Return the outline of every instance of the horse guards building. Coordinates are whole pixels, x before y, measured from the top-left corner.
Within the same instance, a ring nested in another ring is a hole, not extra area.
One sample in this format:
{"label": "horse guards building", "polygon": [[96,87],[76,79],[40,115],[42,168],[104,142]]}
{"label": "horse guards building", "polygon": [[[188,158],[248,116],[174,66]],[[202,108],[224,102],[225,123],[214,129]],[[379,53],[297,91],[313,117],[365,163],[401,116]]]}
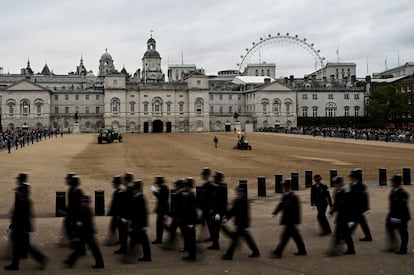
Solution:
{"label": "horse guards building", "polygon": [[365,79],[356,79],[356,65],[352,63],[328,63],[322,68],[302,78],[291,77],[276,80],[276,65],[272,63],[248,64],[244,72],[233,70],[220,71],[217,76],[209,76],[192,64],[169,64],[167,79],[161,69],[161,57],[156,48],[156,40],[151,36],[147,42],[147,49],[142,58],[142,67],[130,75],[125,69],[116,70],[112,56],[105,50],[99,61],[99,73],[95,75],[86,69],[82,59],[74,72],[64,75],[54,74],[46,64],[40,73],[33,73],[29,60],[19,74],[5,73],[0,67],[0,98],[1,124],[3,129],[32,128],[49,128],[72,132],[76,125],[80,132],[95,132],[104,127],[117,128],[124,132],[144,133],[161,132],[187,132],[230,131],[242,129],[248,124],[255,130],[275,127],[297,127],[297,117],[364,116],[367,96]]}

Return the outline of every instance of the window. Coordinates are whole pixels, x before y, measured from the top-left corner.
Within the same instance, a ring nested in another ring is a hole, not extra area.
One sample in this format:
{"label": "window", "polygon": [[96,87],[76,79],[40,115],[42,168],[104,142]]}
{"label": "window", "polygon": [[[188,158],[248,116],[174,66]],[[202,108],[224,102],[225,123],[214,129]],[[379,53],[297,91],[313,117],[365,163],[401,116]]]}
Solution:
{"label": "window", "polygon": [[354,99],[358,100],[359,98],[359,94],[354,94]]}
{"label": "window", "polygon": [[307,100],[307,94],[303,94],[302,97],[303,100]]}
{"label": "window", "polygon": [[230,100],[232,100],[232,95],[229,95],[228,98]]}
{"label": "window", "polygon": [[350,108],[349,106],[345,106],[344,109],[344,116],[347,117],[349,116],[349,112]]}
{"label": "window", "polygon": [[336,115],[336,105],[333,103],[329,103],[326,105],[325,112],[325,116],[328,117],[335,117]]}
{"label": "window", "polygon": [[89,100],[89,95],[85,95],[85,100]]}
{"label": "window", "polygon": [[312,98],[313,100],[317,100],[318,98],[317,94],[312,94]]}
{"label": "window", "polygon": [[286,114],[289,115],[290,115],[290,111],[291,103],[290,102],[286,102],[285,104],[286,108]]}
{"label": "window", "polygon": [[36,107],[36,114],[37,116],[41,116],[42,114],[42,105],[41,104],[37,104]]}
{"label": "window", "polygon": [[152,112],[158,114],[162,113],[162,101],[159,99],[155,99],[153,102],[153,107]]}
{"label": "window", "polygon": [[179,113],[182,114],[184,113],[184,102],[180,102],[179,105]]}
{"label": "window", "polygon": [[111,101],[111,108],[112,114],[118,114],[120,111],[120,100],[117,98],[113,98]]}
{"label": "window", "polygon": [[238,108],[238,113],[240,114],[242,111],[242,107],[240,105]]}
{"label": "window", "polygon": [[167,113],[170,114],[171,112],[171,102],[167,102]]}
{"label": "window", "polygon": [[9,107],[9,116],[12,117],[14,116],[14,107],[15,109],[14,104],[10,104]]}
{"label": "window", "polygon": [[197,86],[200,86],[201,85],[201,81],[199,80],[197,80]]}
{"label": "window", "polygon": [[75,109],[75,113],[78,113],[79,115],[79,106],[76,106]]}
{"label": "window", "polygon": [[214,95],[212,94],[210,94],[210,100],[214,100]]}
{"label": "window", "polygon": [[223,95],[220,94],[219,96],[219,100],[222,100],[223,99]]}
{"label": "window", "polygon": [[133,114],[135,113],[135,102],[130,102],[130,113]]}
{"label": "window", "polygon": [[65,107],[65,113],[68,114],[69,112],[69,107]]}
{"label": "window", "polygon": [[313,107],[312,110],[312,116],[316,118],[317,116],[318,118],[318,107]]}
{"label": "window", "polygon": [[241,100],[241,95],[238,95],[238,100]]}
{"label": "window", "polygon": [[99,100],[100,96],[99,98],[99,94],[96,95],[96,100]]}
{"label": "window", "polygon": [[85,113],[88,114],[90,113],[89,108],[89,106],[88,106],[86,107],[85,108]]}
{"label": "window", "polygon": [[345,93],[347,94],[344,94],[344,99],[349,100],[349,94]]}
{"label": "window", "polygon": [[223,113],[223,106],[220,106],[219,108],[219,112],[222,113]]}
{"label": "window", "polygon": [[277,99],[276,98],[273,102],[273,112],[277,115],[279,115],[280,111],[281,104],[279,100]]}
{"label": "window", "polygon": [[267,104],[264,104],[262,105],[263,109],[263,114],[266,114],[267,112]]}
{"label": "window", "polygon": [[229,113],[233,113],[233,109],[232,106],[229,106]]}
{"label": "window", "polygon": [[116,86],[117,84],[117,80],[113,80],[113,85]]}
{"label": "window", "polygon": [[214,106],[211,105],[210,108],[210,113],[214,113]]}
{"label": "window", "polygon": [[54,111],[56,115],[57,114],[59,113],[59,107],[54,107]]}
{"label": "window", "polygon": [[65,100],[69,100],[69,95],[67,94],[65,94]]}
{"label": "window", "polygon": [[201,98],[197,98],[195,102],[195,110],[196,114],[202,114],[203,112],[203,100]]}
{"label": "window", "polygon": [[308,107],[303,107],[302,110],[302,115],[303,117],[307,117],[308,115]]}
{"label": "window", "polygon": [[95,111],[98,115],[100,112],[100,107],[96,107],[95,110]]}
{"label": "window", "polygon": [[75,96],[75,100],[79,100],[79,95],[77,93]]}
{"label": "window", "polygon": [[21,102],[21,109],[20,111],[22,116],[29,116],[30,112],[30,108],[29,103],[27,100],[25,100]]}
{"label": "window", "polygon": [[328,99],[334,99],[333,94],[331,93],[328,94]]}
{"label": "window", "polygon": [[360,108],[359,106],[355,106],[354,109],[354,116],[357,117],[359,116],[359,112]]}
{"label": "window", "polygon": [[144,114],[148,114],[148,102],[144,102],[144,107],[143,105],[144,109],[143,107],[144,111]]}
{"label": "window", "polygon": [[54,98],[57,102],[58,98],[58,95],[56,94],[55,93]]}

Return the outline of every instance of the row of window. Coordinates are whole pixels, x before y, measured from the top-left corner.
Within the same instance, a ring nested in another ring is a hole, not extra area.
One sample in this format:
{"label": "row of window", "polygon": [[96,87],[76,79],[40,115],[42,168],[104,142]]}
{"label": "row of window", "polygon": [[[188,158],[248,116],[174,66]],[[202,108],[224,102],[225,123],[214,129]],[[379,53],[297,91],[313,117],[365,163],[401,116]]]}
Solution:
{"label": "row of window", "polygon": [[[329,93],[328,95],[328,99],[334,99],[334,95],[333,93]],[[302,98],[303,100],[307,100],[308,98],[308,94],[302,94]],[[318,94],[312,94],[312,98],[313,100],[317,100],[318,98]],[[350,99],[349,94],[345,93],[347,94],[344,94],[344,99],[348,100]],[[354,99],[357,100],[359,99],[359,94],[354,94]]]}
{"label": "row of window", "polygon": [[[162,114],[163,112],[163,104],[161,100],[159,99],[155,99],[152,103],[151,105],[153,114]],[[111,100],[111,111],[113,115],[116,115],[120,113],[120,103],[119,99],[116,98]],[[201,114],[203,113],[204,105],[202,99],[197,99],[194,105],[194,110],[196,114]],[[134,102],[130,102],[129,105],[129,112],[131,113],[135,113],[135,109],[136,103]],[[144,114],[148,114],[149,110],[149,102],[144,102],[143,105],[143,110]],[[169,115],[170,114],[172,110],[172,102],[168,102],[164,105],[166,105],[166,111]],[[184,102],[179,102],[178,104],[179,106],[179,110],[178,110],[180,114],[184,114]]]}
{"label": "row of window", "polygon": [[[88,114],[92,113],[92,109],[88,106],[84,107],[84,113],[86,114]],[[56,106],[55,108],[54,106],[54,112],[55,114],[59,114],[60,112],[59,113],[60,108]],[[64,108],[64,114],[69,114],[69,107],[67,106],[65,107]],[[75,113],[81,113],[81,110],[79,106],[76,106],[75,109]],[[100,113],[100,108],[101,107],[97,106],[95,108],[95,113],[98,114]]]}
{"label": "row of window", "polygon": [[[329,107],[325,107],[325,117],[336,117],[336,112],[337,108],[336,107],[328,106]],[[344,115],[345,117],[349,117],[350,115],[350,110],[351,108],[349,106],[345,106],[344,109]],[[312,116],[314,117],[318,117],[318,107],[314,106],[316,107],[312,107]],[[355,106],[353,109],[354,109],[354,116],[357,117],[359,116],[360,108],[359,106]],[[308,107],[303,107],[302,110],[302,116],[304,117],[308,117]]]}
{"label": "row of window", "polygon": [[[54,99],[55,101],[59,100],[59,95],[57,94],[54,95]],[[69,96],[70,95],[67,94],[63,95],[65,100],[69,100]],[[80,96],[79,94],[75,94],[75,100],[80,100]],[[86,100],[90,100],[90,95],[88,94],[86,94],[84,98]],[[100,95],[98,94],[96,94],[95,97],[96,100],[99,100],[100,99]]]}
{"label": "row of window", "polygon": [[[26,100],[25,100],[21,102],[20,107],[20,115],[24,117],[28,117],[30,114],[30,105],[28,101]],[[8,106],[8,113],[10,117],[12,117],[16,115],[15,110],[16,112],[16,107],[15,103],[9,103]],[[40,103],[35,103],[35,112],[36,116],[41,116],[42,113],[43,103],[39,102]]]}
{"label": "row of window", "polygon": [[[218,94],[219,100],[223,100],[224,97],[223,94],[219,94],[219,96]],[[228,95],[228,100],[233,100],[233,95],[229,94],[231,95]],[[213,101],[214,99],[214,94],[210,94],[210,100]],[[238,100],[241,100],[241,95],[238,95]]]}

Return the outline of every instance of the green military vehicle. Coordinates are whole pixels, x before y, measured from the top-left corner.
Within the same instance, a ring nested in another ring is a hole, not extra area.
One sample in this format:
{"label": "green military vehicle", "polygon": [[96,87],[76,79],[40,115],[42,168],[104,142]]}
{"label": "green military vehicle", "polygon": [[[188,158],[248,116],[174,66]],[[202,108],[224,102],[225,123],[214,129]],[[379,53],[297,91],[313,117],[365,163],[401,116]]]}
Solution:
{"label": "green military vehicle", "polygon": [[98,143],[101,144],[105,141],[108,143],[112,143],[115,140],[119,140],[117,141],[122,142],[122,136],[121,132],[117,129],[100,129],[99,132],[98,139]]}

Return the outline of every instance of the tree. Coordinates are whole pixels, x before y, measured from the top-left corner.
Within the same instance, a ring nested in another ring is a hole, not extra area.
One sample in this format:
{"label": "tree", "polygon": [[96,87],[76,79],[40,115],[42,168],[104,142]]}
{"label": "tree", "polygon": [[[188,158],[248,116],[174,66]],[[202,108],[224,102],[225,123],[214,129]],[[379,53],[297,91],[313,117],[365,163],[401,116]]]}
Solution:
{"label": "tree", "polygon": [[372,92],[369,98],[370,99],[368,107],[368,115],[372,121],[379,125],[384,126],[387,122],[395,123],[396,127],[402,126],[402,121],[408,116],[409,112],[409,99],[406,93],[397,92],[396,88],[390,85],[379,87]]}

